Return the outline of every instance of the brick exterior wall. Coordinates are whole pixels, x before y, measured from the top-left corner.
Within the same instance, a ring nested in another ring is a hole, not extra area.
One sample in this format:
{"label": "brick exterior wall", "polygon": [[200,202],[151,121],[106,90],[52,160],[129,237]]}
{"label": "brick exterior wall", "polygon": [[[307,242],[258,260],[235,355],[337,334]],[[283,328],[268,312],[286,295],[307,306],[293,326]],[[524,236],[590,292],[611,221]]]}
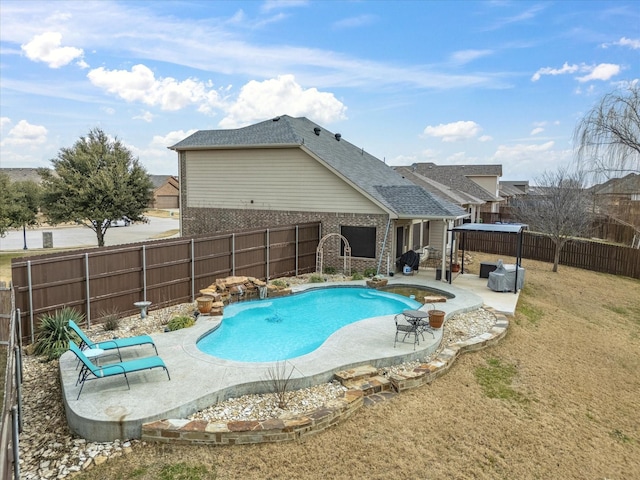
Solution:
{"label": "brick exterior wall", "polygon": [[[341,232],[341,226],[376,227],[376,251],[377,259],[369,259],[352,257],[351,264],[351,271],[361,273],[367,268],[377,268],[387,229],[388,216],[383,214],[375,215],[317,212],[276,211],[264,210],[206,208],[187,208],[182,209],[181,215],[182,221],[183,235],[188,236],[204,234],[246,230],[254,228],[273,228],[279,226],[301,224],[311,222],[321,222],[321,237],[328,234]],[[323,251],[323,267],[334,267],[337,273],[343,271],[344,261],[340,254],[340,237],[334,237],[325,243]],[[392,223],[382,257],[381,274],[386,275],[387,254],[393,267],[395,257],[392,252],[391,247],[393,232],[395,223]]]}

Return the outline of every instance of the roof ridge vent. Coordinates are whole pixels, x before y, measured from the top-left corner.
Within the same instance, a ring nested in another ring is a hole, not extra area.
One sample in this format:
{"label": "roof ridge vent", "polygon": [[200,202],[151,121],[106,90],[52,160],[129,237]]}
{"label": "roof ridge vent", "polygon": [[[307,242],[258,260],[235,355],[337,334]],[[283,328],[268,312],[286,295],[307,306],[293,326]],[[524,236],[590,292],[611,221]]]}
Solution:
{"label": "roof ridge vent", "polygon": [[341,134],[340,133],[336,133],[335,135],[335,139],[338,141],[340,141],[341,137]]}
{"label": "roof ridge vent", "polygon": [[314,127],[314,133],[318,136],[320,135],[321,129],[320,127]]}
{"label": "roof ridge vent", "polygon": [[273,118],[272,121],[275,122],[279,121],[280,120],[280,116],[277,116]]}

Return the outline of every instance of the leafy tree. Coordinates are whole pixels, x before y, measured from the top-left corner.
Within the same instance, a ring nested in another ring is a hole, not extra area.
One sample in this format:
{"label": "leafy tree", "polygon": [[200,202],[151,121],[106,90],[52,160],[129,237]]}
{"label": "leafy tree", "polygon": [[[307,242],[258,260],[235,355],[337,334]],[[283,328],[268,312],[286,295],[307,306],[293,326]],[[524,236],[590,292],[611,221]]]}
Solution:
{"label": "leafy tree", "polygon": [[27,226],[38,224],[37,217],[40,205],[41,195],[42,189],[35,181],[25,181],[11,182],[7,174],[0,174],[0,235],[6,234],[7,228],[13,227],[15,228],[22,227],[24,232]]}
{"label": "leafy tree", "polygon": [[623,90],[618,90],[604,96],[596,106],[588,112],[577,126],[574,135],[574,141],[577,147],[576,152],[577,159],[582,168],[589,169],[595,178],[602,177],[609,178],[622,176],[628,173],[640,173],[640,85],[637,81]]}
{"label": "leafy tree", "polygon": [[52,224],[73,221],[83,224],[96,232],[98,246],[104,246],[104,237],[110,226],[110,221],[126,216],[133,221],[147,221],[143,214],[152,197],[152,183],[146,171],[128,149],[117,139],[110,139],[99,127],[90,131],[86,137],[82,137],[70,148],[62,148],[59,152],[57,158],[51,160],[54,170],[46,169],[38,169],[43,181],[44,195],[42,205],[43,211]]}
{"label": "leafy tree", "polygon": [[554,243],[554,257],[553,272],[557,272],[561,250],[568,240],[575,237],[586,237],[591,229],[592,219],[589,196],[584,186],[585,180],[585,174],[581,171],[572,172],[567,169],[561,168],[554,172],[546,172],[534,183],[539,186],[529,188],[529,194],[518,199],[514,205],[514,216],[520,221],[528,225],[530,230],[548,234]]}
{"label": "leafy tree", "polygon": [[42,194],[42,188],[36,182],[28,180],[29,181],[22,181],[14,182],[11,186],[12,203],[9,209],[9,215],[11,219],[11,225],[14,227],[22,227],[24,238],[24,248],[27,249],[26,240],[26,226],[38,225],[38,215]]}
{"label": "leafy tree", "polygon": [[10,186],[11,184],[9,176],[3,173],[0,173],[0,237],[4,237],[11,224],[9,216],[9,207],[11,203],[11,197]]}

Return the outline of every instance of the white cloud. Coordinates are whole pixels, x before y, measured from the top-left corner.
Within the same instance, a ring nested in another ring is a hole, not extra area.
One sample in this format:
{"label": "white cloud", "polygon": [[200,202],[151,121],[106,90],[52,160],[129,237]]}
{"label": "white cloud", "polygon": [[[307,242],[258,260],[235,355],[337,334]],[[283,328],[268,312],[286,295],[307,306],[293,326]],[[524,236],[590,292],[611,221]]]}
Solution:
{"label": "white cloud", "polygon": [[[15,145],[37,145],[46,142],[48,130],[43,126],[29,124],[26,120],[20,120],[8,133],[5,139],[1,143],[2,146]],[[3,126],[9,123],[4,120],[7,117],[3,117]]]}
{"label": "white cloud", "polygon": [[451,56],[451,60],[453,63],[462,65],[482,57],[484,57],[492,54],[494,52],[491,50],[475,50],[471,49],[469,50],[465,50],[454,52]]}
{"label": "white cloud", "polygon": [[148,111],[145,111],[139,115],[134,116],[133,119],[139,119],[145,121],[149,123],[152,122],[153,118],[155,117],[152,113]]}
{"label": "white cloud", "polygon": [[580,67],[577,65],[569,65],[566,61],[560,69],[555,69],[551,67],[545,67],[540,69],[532,76],[531,80],[535,82],[539,80],[542,75],[558,75],[574,73],[578,71]]}
{"label": "white cloud", "polygon": [[[62,38],[62,34],[58,32],[46,32],[40,35],[37,35],[28,43],[21,45],[22,49],[30,60],[47,63],[50,68],[58,68],[71,63],[74,59],[83,57],[83,49],[72,47],[61,47]],[[80,59],[79,66],[87,65]]]}
{"label": "white cloud", "polygon": [[486,142],[494,140],[492,139],[494,138],[488,135],[483,135],[477,138],[481,142]]}
{"label": "white cloud", "polygon": [[220,121],[219,125],[224,128],[235,128],[282,114],[294,116],[305,116],[321,124],[331,123],[345,118],[346,106],[331,93],[319,91],[315,88],[303,89],[295,80],[294,75],[281,75],[276,78],[263,81],[251,81],[243,86],[235,103],[225,108],[227,116]]}
{"label": "white cloud", "polygon": [[131,71],[123,70],[108,70],[103,67],[91,70],[87,76],[92,84],[120,97],[129,102],[140,102],[152,106],[159,106],[162,110],[175,111],[190,105],[197,105],[200,112],[207,113],[213,108],[221,105],[218,93],[214,90],[210,89],[211,85],[190,78],[180,82],[170,77],[156,79],[153,71],[144,65],[139,64],[132,66]]}
{"label": "white cloud", "polygon": [[277,9],[289,8],[294,7],[299,7],[308,5],[308,0],[266,0],[263,4],[261,8],[262,12],[268,12]]}
{"label": "white cloud", "polygon": [[554,141],[549,141],[541,144],[528,144],[500,145],[494,155],[490,158],[490,162],[495,163],[501,163],[503,166],[503,179],[521,179],[526,178],[533,179],[541,172],[547,170],[554,170],[561,166],[569,165],[573,157],[573,153],[572,149],[554,149]]}
{"label": "white cloud", "polygon": [[0,117],[0,130],[4,130],[5,126],[6,126],[12,123],[9,117]]}
{"label": "white cloud", "polygon": [[542,127],[535,127],[529,134],[533,136],[541,133],[544,132],[544,128]]}
{"label": "white cloud", "polygon": [[577,73],[578,72],[587,74],[576,78],[577,80],[582,83],[593,80],[607,80],[621,72],[621,67],[618,65],[605,63],[597,65],[588,65],[584,64],[578,65],[574,64],[570,66],[566,61],[560,69],[555,69],[551,67],[545,67],[540,69],[532,76],[531,80],[535,82],[539,80],[542,75],[560,75]]}
{"label": "white cloud", "polygon": [[170,132],[164,136],[154,135],[151,144],[152,146],[169,147],[174,145],[179,142],[183,140],[197,131],[196,129],[193,129],[185,131],[183,130],[178,130]]}
{"label": "white cloud", "polygon": [[613,64],[599,64],[591,69],[590,73],[586,75],[581,77],[577,77],[577,80],[582,83],[593,80],[601,80],[605,81],[620,73],[621,69],[619,65]]}
{"label": "white cloud", "polygon": [[376,18],[375,15],[365,14],[361,15],[342,19],[333,23],[333,28],[341,29],[342,28],[355,28],[370,25],[375,22]]}
{"label": "white cloud", "polygon": [[459,121],[447,124],[442,124],[435,126],[428,126],[425,128],[423,133],[428,136],[441,138],[442,142],[452,142],[474,138],[480,133],[482,129],[476,122],[470,121]]}
{"label": "white cloud", "polygon": [[550,151],[554,145],[553,140],[542,144],[517,144],[512,146],[504,145],[500,145],[495,153],[494,158],[505,161],[512,161],[521,159],[524,157],[530,157],[533,155],[538,155],[544,152]]}
{"label": "white cloud", "polygon": [[607,48],[610,46],[617,46],[628,47],[635,50],[640,49],[640,39],[632,39],[624,37],[621,37],[620,40],[614,42],[602,44],[602,48]]}

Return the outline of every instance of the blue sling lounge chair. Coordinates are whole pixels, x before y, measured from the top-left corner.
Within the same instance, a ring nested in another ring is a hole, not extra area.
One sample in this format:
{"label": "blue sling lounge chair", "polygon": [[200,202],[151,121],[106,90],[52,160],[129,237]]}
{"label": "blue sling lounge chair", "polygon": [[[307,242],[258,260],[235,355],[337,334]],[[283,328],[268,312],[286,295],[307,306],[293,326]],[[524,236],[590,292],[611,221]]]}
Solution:
{"label": "blue sling lounge chair", "polygon": [[120,360],[122,360],[120,353],[121,348],[144,345],[148,344],[153,346],[157,356],[157,349],[152,339],[149,335],[144,335],[106,340],[99,342],[92,342],[87,336],[78,326],[73,320],[69,320],[68,324],[71,329],[77,334],[81,341],[80,346],[81,349],[87,348],[92,349],[101,349],[106,351],[116,349]]}
{"label": "blue sling lounge chair", "polygon": [[124,375],[129,390],[130,389],[127,374],[134,372],[156,368],[164,368],[170,381],[170,376],[167,368],[162,359],[157,356],[143,358],[101,366],[97,366],[90,361],[73,341],[70,341],[69,348],[77,357],[83,366],[78,377],[76,385],[81,385],[77,398],[78,401],[85,382],[85,381],[119,375]]}

